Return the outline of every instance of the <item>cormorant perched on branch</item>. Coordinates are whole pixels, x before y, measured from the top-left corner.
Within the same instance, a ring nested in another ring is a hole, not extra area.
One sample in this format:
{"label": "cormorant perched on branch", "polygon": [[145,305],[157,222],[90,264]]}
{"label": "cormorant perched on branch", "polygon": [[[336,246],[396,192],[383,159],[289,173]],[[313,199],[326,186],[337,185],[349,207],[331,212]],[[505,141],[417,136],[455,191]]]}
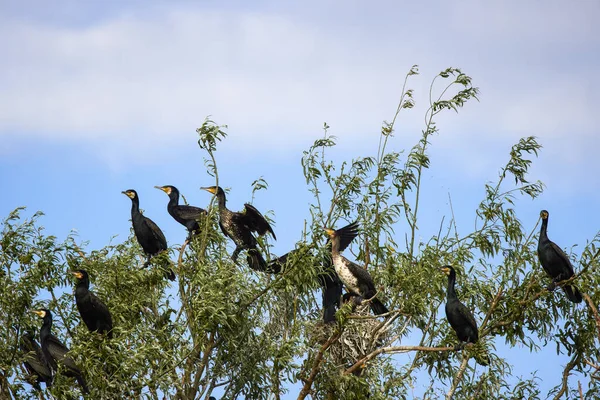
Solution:
{"label": "cormorant perched on branch", "polygon": [[358,223],[355,222],[337,230],[326,228],[324,229],[331,239],[332,247],[332,259],[333,265],[337,274],[349,291],[366,299],[371,299],[370,304],[372,311],[377,315],[384,314],[389,312],[385,305],[378,299],[374,297],[377,292],[373,280],[367,270],[356,264],[351,262],[340,254],[351,242],[358,234]]}
{"label": "cormorant perched on branch", "polygon": [[[335,314],[340,305],[340,299],[342,295],[342,283],[335,271],[332,264],[330,250],[329,253],[323,255],[321,265],[315,267],[319,268],[319,273],[317,277],[322,288],[322,296],[323,318],[323,323],[331,323],[335,322]],[[289,252],[272,261],[268,265],[267,270],[278,274],[286,264],[288,260],[291,256],[300,250],[296,249]],[[330,249],[330,242],[328,246]]]}
{"label": "cormorant perched on branch", "polygon": [[259,271],[267,271],[267,264],[263,257],[257,248],[257,241],[251,232],[256,232],[260,235],[265,235],[268,231],[276,241],[276,237],[269,223],[259,211],[251,205],[246,203],[243,211],[239,212],[233,212],[226,208],[226,198],[225,193],[221,187],[212,186],[201,188],[217,196],[218,201],[219,217],[219,224],[223,233],[234,241],[236,248],[232,256],[232,260],[236,263],[239,253],[243,250],[247,250],[248,254],[247,258],[250,268]]}
{"label": "cormorant perched on branch", "polygon": [[465,305],[459,301],[455,289],[456,274],[454,268],[451,266],[445,266],[440,269],[448,276],[447,299],[445,310],[447,318],[451,326],[455,331],[460,341],[468,343],[476,343],[478,340],[478,331],[476,322],[474,317]]}
{"label": "cormorant perched on branch", "polygon": [[89,278],[88,273],[84,270],[78,270],[71,273],[77,278],[77,282],[75,292],[76,305],[83,320],[87,327],[91,332],[96,331],[100,333],[106,333],[109,338],[112,338],[112,332],[113,324],[111,315],[105,304],[93,293],[89,289]]}
{"label": "cormorant perched on branch", "polygon": [[[132,200],[132,209],[131,207],[132,223],[135,236],[147,257],[145,267],[149,265],[151,257],[167,249],[168,248],[166,239],[162,231],[153,221],[142,214],[139,209],[139,198],[135,190],[130,189],[122,192]],[[175,274],[170,267],[166,267],[165,276],[173,282],[175,279]]]}
{"label": "cormorant perched on branch", "polygon": [[[463,342],[476,344],[478,340],[478,328],[474,316],[464,304],[459,301],[455,289],[456,274],[453,266],[444,266],[440,269],[448,276],[447,301],[445,307],[446,316],[451,326],[457,334],[458,339]],[[486,367],[489,363],[489,359],[487,355],[481,356],[475,355],[475,360],[481,365]],[[455,347],[458,349],[462,348],[464,344]]]}
{"label": "cormorant perched on branch", "polygon": [[[538,245],[538,258],[543,268],[549,276],[553,278],[553,282],[548,286],[548,290],[554,290],[558,282],[571,278],[574,274],[574,269],[569,258],[560,247],[548,239],[547,231],[549,212],[543,209],[540,213],[542,221]],[[571,302],[578,303],[582,302],[582,297],[577,287],[570,284],[561,286]]]}
{"label": "cormorant perched on branch", "polygon": [[64,374],[70,377],[74,377],[82,388],[83,393],[88,394],[89,390],[81,372],[71,357],[67,354],[69,350],[57,337],[51,334],[52,320],[51,312],[47,309],[42,309],[33,311],[44,320],[40,332],[40,340],[42,351],[53,371],[58,371],[58,362],[65,367]]}
{"label": "cormorant perched on branch", "polygon": [[25,356],[24,366],[29,375],[28,380],[36,390],[41,391],[40,383],[45,382],[47,387],[51,385],[52,381],[52,373],[49,365],[43,353],[41,348],[30,333],[25,333],[21,336],[20,347]]}
{"label": "cormorant perched on branch", "polygon": [[168,184],[167,186],[156,186],[154,187],[165,192],[169,197],[169,201],[167,207],[168,213],[178,222],[186,227],[188,231],[188,239],[191,239],[192,236],[200,232],[200,228],[198,221],[202,215],[206,215],[207,214],[206,210],[198,207],[187,205],[179,205],[179,192],[177,188]]}

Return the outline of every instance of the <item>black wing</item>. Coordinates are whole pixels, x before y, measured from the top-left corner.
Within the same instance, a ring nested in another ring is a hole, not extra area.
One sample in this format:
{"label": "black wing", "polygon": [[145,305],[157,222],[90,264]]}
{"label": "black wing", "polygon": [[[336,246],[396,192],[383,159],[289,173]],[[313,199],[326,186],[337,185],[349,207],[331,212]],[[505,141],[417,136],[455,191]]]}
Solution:
{"label": "black wing", "polygon": [[70,370],[79,372],[79,370],[75,364],[74,360],[67,354],[69,350],[59,339],[52,335],[50,335],[46,340],[47,345],[47,349],[49,353],[57,363],[62,363],[66,368]]}
{"label": "black wing", "polygon": [[368,271],[364,268],[350,261],[344,257],[342,257],[351,273],[357,278],[358,284],[361,289],[362,293],[357,293],[366,298],[369,298],[374,296],[376,292],[374,283],[372,278]]}
{"label": "black wing", "polygon": [[99,331],[105,331],[110,332],[113,326],[112,317],[107,307],[95,294],[91,293],[91,304],[93,308],[99,326],[97,327]]}
{"label": "black wing", "polygon": [[251,230],[256,232],[260,235],[266,234],[266,232],[271,232],[270,233],[276,241],[276,236],[272,228],[268,222],[260,212],[254,207],[246,202],[245,209],[243,213],[244,217],[244,222]]}
{"label": "black wing", "polygon": [[339,239],[339,252],[344,251],[350,244],[357,235],[358,237],[358,230],[359,226],[358,221],[356,221],[346,226],[341,228],[336,231],[336,235]]}
{"label": "black wing", "polygon": [[473,329],[477,332],[477,324],[475,319],[473,315],[470,311],[464,304],[459,301],[458,304],[457,310],[468,324]]}
{"label": "black wing", "polygon": [[177,205],[174,209],[178,216],[183,219],[190,220],[199,220],[202,215],[206,215],[206,211],[203,209],[198,207],[187,205]]}
{"label": "black wing", "polygon": [[28,335],[23,335],[21,341],[21,349],[25,354],[25,366],[29,373],[38,375],[39,379],[42,381],[47,381],[51,379],[52,374],[49,366],[40,346],[38,344],[33,338]]}
{"label": "black wing", "polygon": [[570,277],[574,274],[574,269],[569,258],[563,250],[557,245],[554,242],[550,241],[551,248],[552,248],[563,261],[567,269],[566,274],[567,272],[567,276],[562,277],[562,279],[566,279]]}
{"label": "black wing", "polygon": [[162,231],[154,221],[153,221],[149,218],[145,217],[144,220],[145,223],[154,237],[158,242],[160,242],[162,249],[159,250],[166,250],[168,246],[167,245],[166,237],[164,235]]}

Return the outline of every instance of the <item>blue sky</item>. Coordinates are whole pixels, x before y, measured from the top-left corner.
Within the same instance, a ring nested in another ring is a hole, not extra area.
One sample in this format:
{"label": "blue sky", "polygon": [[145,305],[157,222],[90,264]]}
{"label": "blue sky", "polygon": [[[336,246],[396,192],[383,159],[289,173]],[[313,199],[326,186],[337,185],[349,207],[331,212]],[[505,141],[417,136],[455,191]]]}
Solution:
{"label": "blue sky", "polygon": [[[228,197],[230,208],[238,209],[251,198],[251,182],[263,176],[270,188],[257,194],[254,204],[262,211],[273,210],[278,240],[274,249],[278,255],[288,250],[299,237],[310,199],[301,173],[300,156],[321,133],[325,120],[340,143],[335,156],[348,158],[375,154],[381,122],[393,117],[405,73],[416,63],[422,73],[411,81],[418,106],[401,117],[390,147],[397,150],[413,146],[420,134],[430,81],[436,73],[450,66],[462,68],[481,90],[480,102],[471,103],[457,115],[450,113],[439,120],[440,135],[433,140],[431,169],[426,173],[425,188],[432,195],[423,206],[421,234],[426,239],[436,233],[440,219],[449,213],[447,197],[451,194],[461,230],[473,227],[473,210],[483,196],[483,183],[494,180],[512,145],[522,136],[536,135],[544,148],[532,169],[531,178],[544,181],[547,191],[535,201],[521,202],[518,215],[526,226],[533,228],[543,207],[551,212],[549,237],[564,247],[585,243],[600,227],[595,208],[600,202],[598,108],[600,97],[600,35],[598,2],[520,1],[407,2],[309,1],[297,3],[274,1],[251,2],[127,2],[0,2],[0,181],[6,190],[0,201],[0,217],[20,205],[47,213],[42,221],[48,232],[63,238],[74,229],[95,248],[104,246],[112,235],[123,241],[129,233],[130,200],[119,192],[131,188],[138,190],[143,210],[161,226],[171,245],[183,242],[186,232],[166,212],[167,196],[152,186],[175,184],[193,205],[206,206],[211,196],[198,188],[213,183],[205,171],[195,132],[206,116],[229,126],[229,136],[220,146],[217,155],[222,186],[233,188]],[[546,371],[548,377],[556,377],[560,371]],[[544,363],[544,354],[531,356]]]}

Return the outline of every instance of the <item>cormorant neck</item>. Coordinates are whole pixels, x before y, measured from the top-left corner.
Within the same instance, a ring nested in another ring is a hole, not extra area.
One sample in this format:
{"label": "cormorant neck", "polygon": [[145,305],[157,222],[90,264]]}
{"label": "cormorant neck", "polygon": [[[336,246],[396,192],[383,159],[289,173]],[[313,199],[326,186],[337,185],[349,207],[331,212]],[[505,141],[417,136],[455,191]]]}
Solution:
{"label": "cormorant neck", "polygon": [[542,223],[540,231],[540,238],[539,236],[540,241],[547,241],[548,239],[547,233],[548,219],[546,218],[547,219],[542,219]]}
{"label": "cormorant neck", "polygon": [[76,292],[84,293],[88,291],[89,289],[89,280],[81,280],[77,282],[76,287]]}
{"label": "cormorant neck", "polygon": [[132,216],[138,214],[139,214],[139,199],[137,196],[132,199],[132,206],[131,210]]}
{"label": "cormorant neck", "polygon": [[168,207],[173,207],[178,205],[179,199],[179,193],[177,192],[172,190],[170,194],[169,195],[169,200]]}
{"label": "cormorant neck", "polygon": [[331,240],[332,252],[332,256],[336,256],[340,254],[339,250],[340,244],[340,239],[339,237],[335,237]]}
{"label": "cormorant neck", "polygon": [[451,270],[449,275],[448,278],[447,299],[450,300],[456,299],[457,297],[455,290],[455,284],[456,276],[455,271]]}
{"label": "cormorant neck", "polygon": [[220,188],[217,192],[217,194],[218,206],[220,210],[226,208],[226,196],[223,190],[221,189]]}
{"label": "cormorant neck", "polygon": [[40,341],[41,341],[45,340],[43,339],[49,336],[51,332],[52,323],[52,319],[50,318],[44,318],[42,328],[41,326],[40,333]]}

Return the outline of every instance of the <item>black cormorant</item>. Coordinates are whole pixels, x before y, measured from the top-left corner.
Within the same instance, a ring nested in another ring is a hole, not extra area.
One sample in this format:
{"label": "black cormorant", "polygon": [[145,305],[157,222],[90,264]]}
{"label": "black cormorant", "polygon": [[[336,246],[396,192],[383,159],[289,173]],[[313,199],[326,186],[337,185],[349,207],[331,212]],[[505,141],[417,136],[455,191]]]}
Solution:
{"label": "black cormorant", "polygon": [[465,305],[459,301],[455,289],[456,274],[454,268],[451,266],[445,266],[440,269],[448,276],[447,300],[445,310],[448,321],[456,333],[458,338],[461,342],[472,343],[476,343],[478,340],[478,328],[474,317]]}
{"label": "black cormorant", "polygon": [[269,223],[259,211],[251,205],[246,203],[243,211],[239,212],[230,211],[226,206],[226,198],[225,193],[221,187],[213,186],[201,188],[215,195],[218,201],[219,219],[219,224],[221,229],[224,234],[234,241],[236,248],[232,255],[232,259],[235,263],[239,254],[242,250],[247,250],[248,254],[247,258],[250,268],[260,271],[267,271],[267,265],[263,257],[257,248],[257,241],[251,232],[256,232],[260,235],[265,235],[268,231],[276,240],[276,237]]}
{"label": "black cormorant", "polygon": [[84,322],[90,331],[96,331],[100,333],[106,333],[109,338],[112,338],[112,332],[113,324],[111,315],[105,304],[93,293],[89,289],[89,278],[88,273],[84,270],[78,270],[71,273],[77,278],[75,293],[76,304],[80,314]]}
{"label": "black cormorant", "polygon": [[[455,289],[456,274],[453,266],[445,266],[440,269],[448,276],[447,300],[445,310],[447,318],[451,326],[457,334],[458,339],[462,342],[475,344],[478,340],[478,328],[474,317],[467,307],[458,300]],[[474,357],[477,363],[483,366],[489,365],[489,358],[487,354],[475,354]],[[465,343],[456,346],[456,350],[462,348]]]}
{"label": "black cormorant", "polygon": [[46,386],[50,386],[52,382],[52,373],[49,365],[43,353],[41,348],[34,338],[32,334],[28,333],[24,333],[21,337],[20,348],[24,355],[24,366],[29,375],[28,381],[31,382],[34,388],[39,391],[41,390],[40,383],[45,382]]}
{"label": "black cormorant", "polygon": [[202,215],[206,215],[206,210],[198,207],[187,205],[179,205],[179,192],[177,188],[168,184],[167,186],[155,186],[155,188],[162,190],[169,196],[169,201],[167,207],[168,213],[178,222],[186,227],[189,233],[187,238],[190,239],[194,235],[200,233],[200,228],[198,221]]}
{"label": "black cormorant", "polygon": [[76,365],[73,359],[67,354],[69,350],[57,337],[51,334],[52,320],[52,313],[47,309],[32,311],[44,320],[40,332],[40,341],[43,354],[54,372],[58,371],[58,362],[64,367],[64,374],[70,377],[74,377],[82,388],[83,393],[90,393],[82,373]]}
{"label": "black cormorant", "polygon": [[[153,221],[142,214],[139,209],[139,198],[135,190],[130,189],[122,192],[132,200],[132,209],[131,207],[132,223],[135,236],[147,257],[145,266],[149,265],[151,257],[167,249],[168,248],[166,239],[162,231]],[[175,274],[168,266],[165,272],[165,276],[172,281],[175,280]]]}
{"label": "black cormorant", "polygon": [[377,292],[373,280],[367,270],[343,257],[340,252],[344,250],[358,234],[358,223],[356,222],[336,230],[325,228],[326,233],[329,235],[332,245],[332,260],[335,271],[349,291],[366,299],[371,299],[370,304],[372,311],[377,315],[384,314],[389,312],[386,306],[378,299],[375,296]]}
{"label": "black cormorant", "polygon": [[[543,268],[549,276],[553,278],[553,282],[548,287],[549,290],[553,290],[558,282],[568,279],[574,275],[574,269],[569,258],[560,247],[548,239],[547,231],[549,212],[543,209],[540,213],[542,221],[538,245],[538,254],[539,260]],[[582,302],[582,297],[577,287],[569,284],[561,286],[571,302],[578,303]]]}

